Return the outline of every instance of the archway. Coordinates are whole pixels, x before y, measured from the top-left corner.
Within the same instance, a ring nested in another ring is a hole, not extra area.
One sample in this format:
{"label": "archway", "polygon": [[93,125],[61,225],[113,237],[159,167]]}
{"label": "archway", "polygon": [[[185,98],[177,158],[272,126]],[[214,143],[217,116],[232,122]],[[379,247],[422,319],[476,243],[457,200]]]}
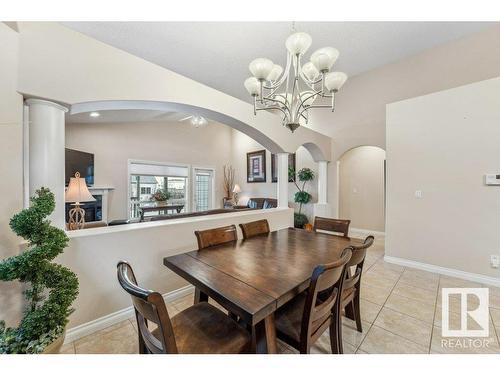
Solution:
{"label": "archway", "polygon": [[338,202],[339,218],[351,219],[351,228],[380,232],[385,232],[385,151],[381,147],[365,145],[355,147],[342,154],[338,161]]}

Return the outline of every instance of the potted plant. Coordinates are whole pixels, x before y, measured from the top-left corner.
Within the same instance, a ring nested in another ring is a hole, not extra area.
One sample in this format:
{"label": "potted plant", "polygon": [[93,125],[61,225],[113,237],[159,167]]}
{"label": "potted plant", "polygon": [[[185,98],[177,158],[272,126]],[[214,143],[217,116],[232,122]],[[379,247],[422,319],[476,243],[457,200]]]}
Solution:
{"label": "potted plant", "polygon": [[[308,204],[312,198],[311,194],[306,191],[306,184],[314,179],[314,172],[309,168],[303,168],[296,173],[291,167],[289,170],[289,179],[293,180],[293,182],[297,188],[297,191],[294,196],[294,202],[299,204],[299,209],[297,213],[294,213],[294,226],[297,228],[302,228],[308,223],[308,219],[306,215],[301,212],[303,204]],[[298,181],[302,183],[301,187],[297,182],[297,178],[298,176]]]}
{"label": "potted plant", "polygon": [[152,195],[152,199],[157,202],[165,202],[169,200],[171,198],[172,194],[165,188],[163,189],[159,189]]}
{"label": "potted plant", "polygon": [[19,280],[27,284],[27,288],[24,293],[27,304],[24,315],[18,327],[6,327],[4,322],[0,321],[0,353],[57,353],[64,342],[65,328],[68,321],[68,317],[72,312],[71,306],[78,294],[78,280],[76,275],[67,268],[51,262],[62,253],[69,240],[64,231],[53,226],[46,217],[52,213],[55,207],[54,195],[47,188],[41,188],[31,199],[31,206],[12,217],[10,224],[11,229],[28,242],[27,250],[19,255],[8,258],[0,262],[0,280],[6,281]]}

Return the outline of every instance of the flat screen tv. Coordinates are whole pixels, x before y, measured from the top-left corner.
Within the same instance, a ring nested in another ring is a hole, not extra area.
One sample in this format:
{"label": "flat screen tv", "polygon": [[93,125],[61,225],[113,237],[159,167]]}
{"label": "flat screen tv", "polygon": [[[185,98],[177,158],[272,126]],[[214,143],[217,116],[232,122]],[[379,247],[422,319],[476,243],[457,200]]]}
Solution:
{"label": "flat screen tv", "polygon": [[65,173],[66,185],[70,184],[69,183],[70,177],[74,177],[75,173],[79,172],[81,177],[85,179],[88,186],[92,186],[94,183],[94,154],[71,149],[65,148]]}

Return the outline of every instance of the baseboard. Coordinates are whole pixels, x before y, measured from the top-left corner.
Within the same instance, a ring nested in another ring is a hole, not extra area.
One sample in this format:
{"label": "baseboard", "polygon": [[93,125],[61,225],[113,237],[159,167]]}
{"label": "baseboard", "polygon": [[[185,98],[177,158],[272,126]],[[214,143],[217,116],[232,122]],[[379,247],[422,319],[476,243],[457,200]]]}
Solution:
{"label": "baseboard", "polygon": [[385,232],[376,231],[367,229],[353,228],[349,228],[349,235],[352,237],[359,236],[364,238],[365,237],[369,235],[374,235],[376,238],[385,237]]}
{"label": "baseboard", "polygon": [[447,268],[430,264],[414,261],[402,258],[394,257],[385,255],[383,260],[389,263],[431,272],[436,273],[443,275],[457,278],[465,280],[479,283],[487,285],[500,287],[500,278],[491,277],[479,274],[472,273],[459,270],[455,269]]}
{"label": "baseboard", "polygon": [[[67,331],[64,343],[69,343],[108,327],[130,318],[134,317],[134,311],[132,306],[128,307],[105,316],[72,328]],[[171,302],[177,299],[188,295],[194,291],[194,287],[192,285],[188,285],[179,289],[166,293],[163,296],[167,303]]]}

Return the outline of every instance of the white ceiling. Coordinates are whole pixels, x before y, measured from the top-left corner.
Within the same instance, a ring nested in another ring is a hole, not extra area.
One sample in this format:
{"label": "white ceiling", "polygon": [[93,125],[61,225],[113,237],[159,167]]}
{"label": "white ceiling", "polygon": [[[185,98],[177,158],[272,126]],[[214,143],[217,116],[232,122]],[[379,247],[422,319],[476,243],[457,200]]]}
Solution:
{"label": "white ceiling", "polygon": [[[249,76],[248,63],[256,57],[266,57],[284,66],[286,57],[284,43],[291,30],[292,22],[109,22],[63,22],[66,26],[176,72],[243,100],[251,102],[242,82]],[[309,53],[322,46],[331,46],[340,50],[340,56],[334,69],[343,71],[352,76],[401,59],[437,45],[448,42],[489,27],[493,23],[467,22],[297,22],[296,30],[308,32],[314,40]]]}
{"label": "white ceiling", "polygon": [[139,122],[173,122],[182,120],[191,115],[189,114],[174,112],[168,112],[153,110],[115,110],[99,111],[100,117],[91,117],[89,112],[73,114],[66,113],[66,123],[80,123],[84,124],[89,123],[116,123]]}

